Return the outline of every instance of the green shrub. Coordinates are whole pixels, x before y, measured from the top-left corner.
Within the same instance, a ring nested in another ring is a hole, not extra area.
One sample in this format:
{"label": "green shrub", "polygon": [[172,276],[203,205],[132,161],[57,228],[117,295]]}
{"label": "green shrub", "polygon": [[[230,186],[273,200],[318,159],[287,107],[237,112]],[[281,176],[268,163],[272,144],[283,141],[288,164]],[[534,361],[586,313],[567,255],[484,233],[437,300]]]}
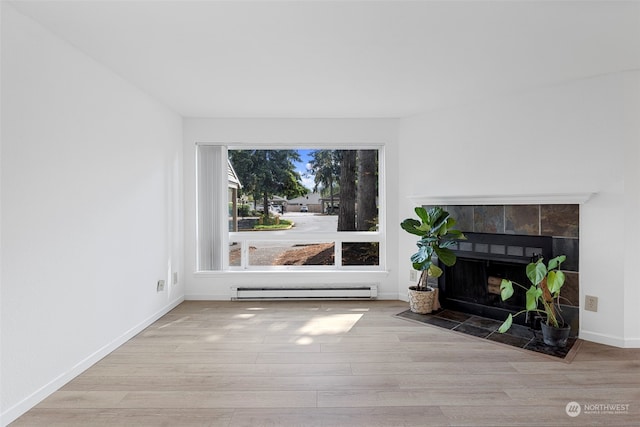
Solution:
{"label": "green shrub", "polygon": [[238,216],[243,217],[251,216],[250,215],[251,212],[250,205],[246,204],[243,204],[238,206]]}

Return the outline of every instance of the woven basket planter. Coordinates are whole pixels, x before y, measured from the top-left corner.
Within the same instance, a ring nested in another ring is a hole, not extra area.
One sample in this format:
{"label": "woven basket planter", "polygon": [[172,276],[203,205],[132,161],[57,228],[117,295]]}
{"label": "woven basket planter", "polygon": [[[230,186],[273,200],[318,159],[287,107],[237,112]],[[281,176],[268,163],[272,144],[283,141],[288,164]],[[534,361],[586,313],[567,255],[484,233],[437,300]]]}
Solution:
{"label": "woven basket planter", "polygon": [[429,286],[426,291],[419,291],[415,290],[415,286],[411,286],[408,291],[408,295],[410,307],[410,310],[415,313],[422,314],[427,314],[438,308],[440,306],[437,302],[437,290]]}

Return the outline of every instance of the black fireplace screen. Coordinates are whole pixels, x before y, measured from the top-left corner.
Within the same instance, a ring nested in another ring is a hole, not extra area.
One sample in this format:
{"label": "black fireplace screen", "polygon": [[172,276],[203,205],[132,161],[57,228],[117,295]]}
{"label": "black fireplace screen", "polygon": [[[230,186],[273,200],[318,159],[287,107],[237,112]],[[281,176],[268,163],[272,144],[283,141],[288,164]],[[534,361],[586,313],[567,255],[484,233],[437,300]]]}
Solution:
{"label": "black fireplace screen", "polygon": [[[478,233],[465,233],[467,240],[459,242],[453,249],[459,258],[453,267],[444,267],[444,274],[439,278],[440,300],[443,307],[491,318],[502,320],[510,313],[516,312],[524,306],[525,292],[517,287],[513,297],[504,303],[500,297],[500,282],[504,278],[529,286],[529,282],[525,272],[526,265],[541,256],[549,260],[552,255],[552,238],[547,236],[532,236]],[[525,321],[523,315],[521,321]]]}

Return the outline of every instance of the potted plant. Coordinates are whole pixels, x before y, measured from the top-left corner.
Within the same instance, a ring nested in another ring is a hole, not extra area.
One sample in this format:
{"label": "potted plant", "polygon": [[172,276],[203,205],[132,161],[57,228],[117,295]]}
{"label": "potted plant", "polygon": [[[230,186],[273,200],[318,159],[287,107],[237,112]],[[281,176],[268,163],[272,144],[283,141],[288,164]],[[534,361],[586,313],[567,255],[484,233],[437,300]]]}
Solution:
{"label": "potted plant", "polygon": [[437,256],[438,261],[447,266],[453,266],[456,261],[456,254],[449,248],[459,239],[466,239],[461,231],[452,228],[456,222],[452,216],[438,205],[428,210],[420,206],[414,209],[419,219],[408,218],[401,222],[401,227],[408,233],[419,236],[417,243],[418,251],[410,257],[414,269],[421,272],[417,285],[409,287],[409,301],[411,311],[421,314],[433,312],[434,300],[437,301],[437,291],[427,283],[429,277],[439,278],[444,272],[434,262],[433,257]]}
{"label": "potted plant", "polygon": [[503,278],[500,288],[502,301],[508,300],[514,293],[514,284],[526,291],[526,299],[525,308],[514,315],[510,314],[498,330],[501,334],[505,332],[512,326],[513,317],[526,313],[537,313],[542,317],[541,327],[545,344],[560,347],[565,347],[570,331],[570,326],[566,325],[561,315],[560,304],[560,292],[565,280],[565,274],[560,270],[561,264],[567,259],[564,254],[551,259],[546,266],[542,257],[536,261],[529,263],[526,268],[526,274],[532,284],[529,289],[518,283]]}

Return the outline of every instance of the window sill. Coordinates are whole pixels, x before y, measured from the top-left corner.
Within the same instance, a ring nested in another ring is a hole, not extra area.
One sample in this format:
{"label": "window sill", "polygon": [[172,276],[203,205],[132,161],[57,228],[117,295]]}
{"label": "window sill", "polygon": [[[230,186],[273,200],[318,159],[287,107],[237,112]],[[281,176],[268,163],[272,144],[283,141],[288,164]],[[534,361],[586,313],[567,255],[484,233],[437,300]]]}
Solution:
{"label": "window sill", "polygon": [[340,278],[348,277],[368,279],[373,278],[385,278],[391,273],[387,270],[368,270],[360,269],[338,270],[323,270],[319,269],[301,270],[236,270],[214,271],[197,271],[193,273],[195,278],[212,278],[240,276],[252,276],[273,277],[283,275],[289,277],[299,277],[307,279],[313,277],[317,283],[318,278],[342,277]]}

